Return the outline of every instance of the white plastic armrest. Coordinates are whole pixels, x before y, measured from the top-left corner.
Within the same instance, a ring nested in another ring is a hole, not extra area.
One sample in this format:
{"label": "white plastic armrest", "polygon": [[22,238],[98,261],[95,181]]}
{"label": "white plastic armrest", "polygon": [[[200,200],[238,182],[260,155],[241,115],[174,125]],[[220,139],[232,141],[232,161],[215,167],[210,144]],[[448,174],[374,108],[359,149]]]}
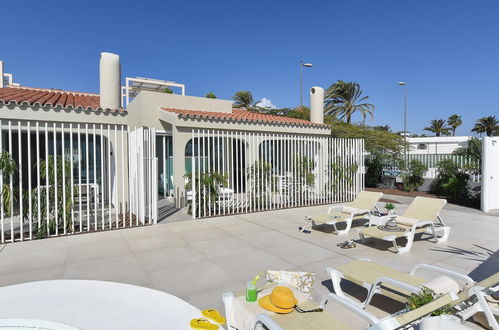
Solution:
{"label": "white plastic armrest", "polygon": [[416,223],[412,226],[414,227],[415,226],[416,228],[425,226],[429,225],[433,225],[435,224],[431,221],[420,221]]}
{"label": "white plastic armrest", "polygon": [[434,224],[433,222],[429,221],[419,221],[411,226],[411,233],[415,233],[415,230],[418,228],[426,226],[433,226]]}
{"label": "white plastic armrest", "polygon": [[372,325],[376,324],[379,320],[375,316],[359,307],[356,303],[341,297],[333,293],[330,293],[324,297],[321,306],[325,306],[329,300],[335,301],[341,305],[359,316],[368,322]]}
{"label": "white plastic armrest", "polygon": [[261,313],[256,316],[256,321],[253,327],[253,329],[258,329],[257,326],[260,325],[262,326],[263,329],[263,324],[267,329],[272,330],[284,330],[279,324],[272,319],[269,315]]}
{"label": "white plastic armrest", "polygon": [[426,264],[416,264],[412,269],[409,274],[414,275],[418,270],[423,269],[424,269],[447,275],[461,280],[465,282],[466,285],[473,284],[476,282],[473,279],[466,275],[447,269],[438,266]]}
{"label": "white plastic armrest", "polygon": [[235,298],[236,298],[234,293],[232,292],[227,292],[222,295],[222,299],[224,304],[226,321],[228,329],[231,329],[231,325],[233,324],[233,320],[231,319],[232,309],[233,303]]}
{"label": "white plastic armrest", "polygon": [[385,283],[390,284],[399,288],[415,293],[419,293],[421,290],[421,288],[416,287],[400,281],[387,277],[381,277],[373,284],[372,288],[377,288],[382,285],[381,284]]}
{"label": "white plastic armrest", "polygon": [[336,206],[332,206],[328,208],[327,214],[331,214],[333,212],[341,211],[344,205],[334,205]]}

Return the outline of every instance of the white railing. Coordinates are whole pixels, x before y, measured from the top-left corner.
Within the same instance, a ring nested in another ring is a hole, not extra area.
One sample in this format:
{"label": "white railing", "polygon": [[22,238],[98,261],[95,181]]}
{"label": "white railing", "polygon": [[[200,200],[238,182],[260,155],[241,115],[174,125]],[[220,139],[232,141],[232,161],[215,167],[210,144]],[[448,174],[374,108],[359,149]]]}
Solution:
{"label": "white railing", "polygon": [[326,137],[286,134],[212,130],[193,130],[191,142],[192,168],[186,188],[186,193],[192,218],[199,218],[229,214],[233,214],[348,201],[354,199],[357,194],[364,189],[363,165],[364,161],[364,147],[362,139],[337,139]]}
{"label": "white railing", "polygon": [[[426,165],[428,169],[424,176],[425,179],[435,179],[438,174],[438,163],[445,160],[451,160],[462,169],[477,168],[479,164],[465,156],[450,154],[410,154],[406,156],[402,155],[402,160],[408,163],[412,160],[417,160]],[[402,172],[400,161],[395,159],[383,162],[383,175],[400,176]],[[481,182],[481,175],[469,171],[470,179],[471,182]]]}
{"label": "white railing", "polygon": [[139,177],[143,178],[143,173],[155,177],[157,172],[154,150],[155,145],[149,137],[155,133],[145,129],[141,133],[140,138],[131,139],[132,133],[139,134],[123,125],[72,123],[64,123],[33,121],[0,120],[0,152],[10,154],[17,168],[11,175],[4,175],[0,166],[0,186],[2,190],[0,202],[0,241],[4,243],[46,237],[133,226],[154,223],[158,217],[155,211],[157,185],[154,180],[139,181]]}

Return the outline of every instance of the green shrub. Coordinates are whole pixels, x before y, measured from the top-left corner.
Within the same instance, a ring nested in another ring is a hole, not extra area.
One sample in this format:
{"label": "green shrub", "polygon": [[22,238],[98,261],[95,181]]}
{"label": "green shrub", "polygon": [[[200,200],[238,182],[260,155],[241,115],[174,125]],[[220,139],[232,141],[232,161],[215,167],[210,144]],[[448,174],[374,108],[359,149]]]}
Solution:
{"label": "green shrub", "polygon": [[[213,171],[211,172],[195,172],[195,191],[193,191],[193,195],[195,202],[196,210],[196,217],[200,217],[204,216],[216,207],[219,195],[219,185],[227,185],[227,176]],[[185,190],[192,190],[193,186],[192,181],[192,172],[188,172],[183,176],[186,179]],[[192,214],[192,200],[188,204],[188,214]]]}
{"label": "green shrub", "polygon": [[468,202],[471,198],[468,182],[469,178],[469,174],[451,159],[447,159],[438,163],[438,174],[436,178],[432,183],[430,187],[430,191],[440,196],[443,196],[450,201],[459,202]]}
{"label": "green shrub", "polygon": [[375,154],[370,157],[366,157],[365,162],[366,169],[365,180],[365,185],[368,187],[375,187],[381,182],[381,178],[383,167],[382,156]]}
{"label": "green shrub", "polygon": [[402,175],[403,189],[406,191],[412,191],[416,190],[425,182],[423,177],[426,172],[428,168],[425,164],[418,160],[414,159],[409,162],[409,164],[405,167],[405,171]]}
{"label": "green shrub", "polygon": [[[418,308],[435,300],[439,296],[435,292],[430,289],[423,287],[421,291],[418,294],[412,293],[408,299],[407,306],[408,310],[414,310]],[[453,314],[454,312],[453,308],[449,304],[443,307],[434,311],[431,315],[436,316],[446,314]]]}

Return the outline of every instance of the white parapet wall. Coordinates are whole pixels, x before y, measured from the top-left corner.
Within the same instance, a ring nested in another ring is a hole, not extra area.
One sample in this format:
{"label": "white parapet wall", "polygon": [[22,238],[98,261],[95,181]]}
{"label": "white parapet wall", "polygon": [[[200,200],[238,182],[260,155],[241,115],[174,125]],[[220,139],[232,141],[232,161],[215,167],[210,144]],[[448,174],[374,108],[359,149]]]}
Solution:
{"label": "white parapet wall", "polygon": [[498,213],[499,215],[499,137],[483,137],[482,162],[482,180],[481,203],[481,207],[483,212]]}

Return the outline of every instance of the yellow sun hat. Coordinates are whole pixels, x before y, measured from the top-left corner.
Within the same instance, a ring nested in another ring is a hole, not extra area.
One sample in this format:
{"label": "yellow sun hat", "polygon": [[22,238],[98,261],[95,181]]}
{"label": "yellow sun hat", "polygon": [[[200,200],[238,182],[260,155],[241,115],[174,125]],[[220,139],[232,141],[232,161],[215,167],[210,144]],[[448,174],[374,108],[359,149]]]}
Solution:
{"label": "yellow sun hat", "polygon": [[278,286],[273,289],[271,294],[260,298],[258,302],[261,307],[265,309],[276,313],[285,314],[292,312],[294,308],[298,303],[298,301],[295,297],[291,289],[283,286]]}

